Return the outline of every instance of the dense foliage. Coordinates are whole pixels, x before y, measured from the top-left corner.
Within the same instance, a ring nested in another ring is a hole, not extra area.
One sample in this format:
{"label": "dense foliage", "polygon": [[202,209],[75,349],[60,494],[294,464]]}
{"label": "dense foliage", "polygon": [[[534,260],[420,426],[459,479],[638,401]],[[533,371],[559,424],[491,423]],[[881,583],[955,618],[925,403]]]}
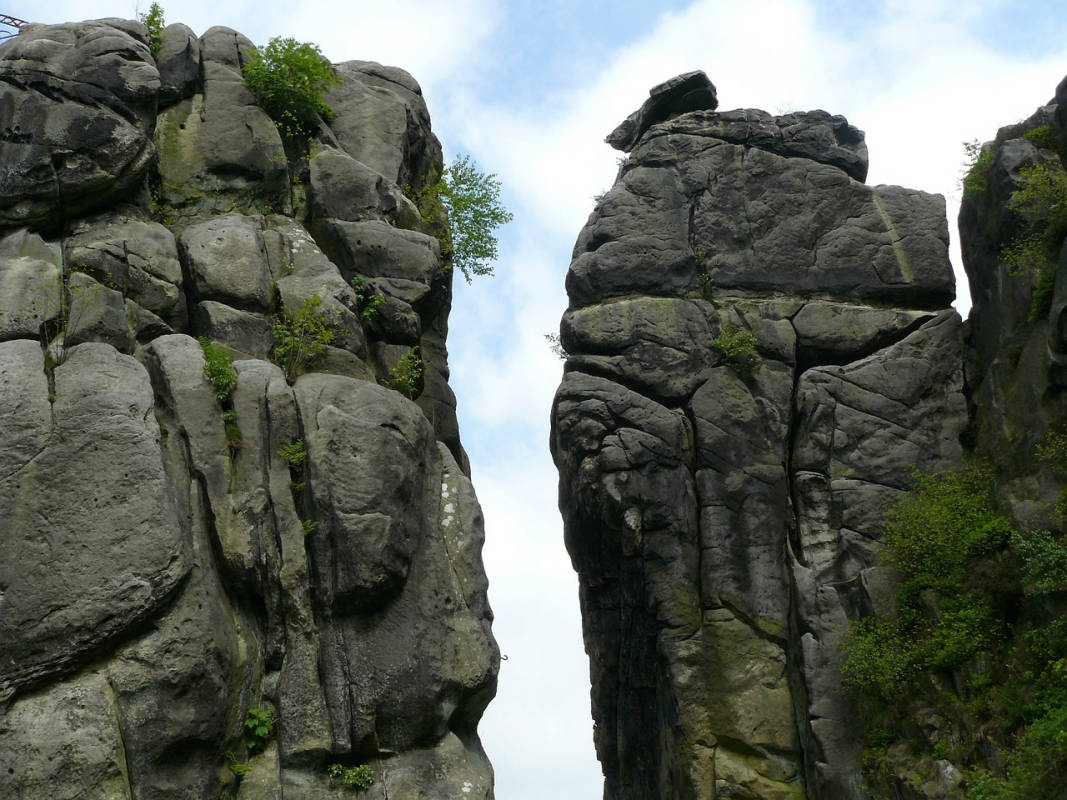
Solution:
{"label": "dense foliage", "polygon": [[330,121],[334,110],[324,101],[324,93],[341,82],[341,78],[323,56],[316,44],[300,43],[291,38],[273,37],[266,46],[261,46],[246,54],[242,69],[245,83],[255,96],[259,104],[271,118],[287,141],[307,139],[317,131],[320,120]]}
{"label": "dense foliage", "polygon": [[751,375],[755,368],[758,360],[756,351],[757,339],[751,332],[726,322],[722,327],[718,336],[710,343],[720,354],[724,362],[741,376]]}
{"label": "dense foliage", "polygon": [[419,191],[405,186],[405,191],[418,206],[424,224],[435,228],[443,213],[447,218],[447,231],[438,237],[442,246],[442,254],[451,261],[452,266],[459,269],[469,284],[474,275],[493,275],[493,262],[498,258],[498,244],[495,234],[496,229],[510,222],[514,217],[500,202],[501,185],[495,174],[482,173],[468,155],[459,155],[444,170],[439,180],[429,183]]}
{"label": "dense foliage", "polygon": [[[844,644],[848,659],[842,671],[846,685],[859,693],[869,724],[864,770],[872,783],[885,789],[901,779],[899,753],[912,763],[923,756],[948,759],[965,771],[967,800],[1015,800],[1062,797],[1067,771],[1067,619],[1057,612],[1067,591],[1067,542],[1061,534],[1047,531],[1015,532],[993,505],[991,471],[983,465],[971,465],[946,475],[921,477],[902,502],[887,514],[884,557],[900,574],[894,614],[858,620]],[[943,728],[927,741],[907,731],[909,708],[936,714]],[[1001,755],[1000,763],[989,758],[991,742]],[[1050,442],[1044,449],[1058,454],[1059,442]],[[904,751],[892,749],[897,742],[908,744]]]}

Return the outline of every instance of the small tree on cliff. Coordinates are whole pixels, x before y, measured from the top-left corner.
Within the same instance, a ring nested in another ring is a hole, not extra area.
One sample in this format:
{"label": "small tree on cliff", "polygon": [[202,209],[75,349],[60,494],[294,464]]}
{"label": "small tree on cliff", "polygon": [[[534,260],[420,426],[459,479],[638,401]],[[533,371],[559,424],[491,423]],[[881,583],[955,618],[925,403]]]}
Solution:
{"label": "small tree on cliff", "polygon": [[493,262],[498,258],[498,244],[494,230],[512,221],[513,216],[500,201],[501,184],[494,173],[482,173],[469,155],[458,155],[443,171],[440,179],[427,185],[417,192],[406,186],[404,191],[418,206],[424,223],[433,227],[443,212],[447,215],[448,224],[447,235],[439,235],[443,256],[451,258],[452,266],[460,270],[468,284],[474,275],[492,275],[494,270]]}

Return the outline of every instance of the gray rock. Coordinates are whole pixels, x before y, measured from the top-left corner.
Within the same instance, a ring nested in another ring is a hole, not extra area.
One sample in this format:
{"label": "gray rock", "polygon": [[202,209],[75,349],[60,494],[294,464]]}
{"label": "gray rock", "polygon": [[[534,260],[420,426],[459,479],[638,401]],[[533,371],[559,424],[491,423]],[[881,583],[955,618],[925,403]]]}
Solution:
{"label": "gray rock", "polygon": [[278,130],[244,84],[240,69],[240,48],[252,49],[252,42],[229,28],[213,27],[200,38],[203,90],[160,113],[155,134],[160,184],[158,201],[172,217],[185,221],[216,213],[280,211],[290,207],[290,190],[287,160]]}
{"label": "gray rock", "polygon": [[[299,379],[295,389],[305,430],[308,484],[319,525],[311,542],[312,568],[322,579],[319,602],[329,609],[322,654],[325,687],[335,747],[366,757],[376,752],[406,750],[425,740],[439,740],[451,725],[463,734],[471,732],[494,691],[500,656],[489,632],[490,615],[478,585],[456,582],[456,575],[479,567],[480,532],[476,525],[466,546],[453,532],[463,516],[446,510],[454,491],[463,489],[456,476],[443,481],[442,465],[430,426],[416,406],[396,393],[366,382],[312,373]],[[450,645],[444,649],[431,645],[446,618]],[[468,505],[466,513],[473,522],[479,516]]]}
{"label": "gray rock", "polygon": [[160,82],[159,102],[161,107],[172,105],[178,101],[195,93],[200,83],[200,41],[189,27],[180,23],[167,25],[161,33],[161,46],[155,60],[159,72]]}
{"label": "gray rock", "polygon": [[71,349],[64,363],[55,369],[55,396],[50,398],[41,349],[35,342],[17,341],[0,344],[0,390],[5,394],[4,450],[14,455],[0,479],[0,516],[8,522],[3,529],[5,558],[0,568],[4,612],[0,620],[0,637],[5,655],[0,670],[0,689],[7,696],[47,677],[72,672],[96,654],[114,649],[115,643],[161,610],[190,568],[176,511],[170,502],[159,450],[159,428],[152,413],[153,395],[146,371],[133,359],[104,344],[89,343]]}
{"label": "gray rock", "polygon": [[255,312],[269,312],[272,306],[271,285],[272,275],[265,257],[261,220],[233,214],[212,218],[188,227],[179,235],[178,244],[182,260],[189,272],[196,298],[203,300],[214,300]]}
{"label": "gray rock", "polygon": [[268,358],[274,343],[271,320],[265,315],[239,310],[215,301],[203,301],[197,304],[194,313],[194,326],[199,334],[249,356],[264,359]]}
{"label": "gray rock", "polygon": [[23,229],[10,234],[0,241],[0,340],[23,338],[39,338],[44,325],[57,319],[61,313],[62,262],[58,253],[47,245],[40,237]]}
{"label": "gray rock", "polygon": [[[884,509],[908,486],[914,469],[935,470],[958,464],[967,416],[963,392],[963,338],[959,318],[946,307],[953,293],[942,198],[898,188],[864,186],[868,156],[861,131],[821,110],[774,117],[754,109],[720,113],[665,105],[652,125],[636,115],[616,132],[614,144],[633,150],[579,235],[566,281],[570,304],[560,328],[569,359],[553,406],[551,444],[558,469],[566,545],[578,573],[585,643],[590,659],[594,740],[605,776],[605,796],[620,800],[656,797],[868,800],[861,773],[862,721],[840,678],[840,639],[852,620],[891,604],[891,574],[879,562]],[[742,369],[719,338],[729,324],[751,334],[752,369]]]}
{"label": "gray rock", "polygon": [[348,61],[335,66],[344,83],[325,95],[325,100],[334,109],[334,118],[329,123],[329,128],[343,149],[355,159],[401,187],[407,184],[418,185],[429,173],[441,171],[441,145],[431,131],[428,111],[419,86],[406,71],[366,61]]}
{"label": "gray rock", "polygon": [[116,217],[99,222],[86,223],[77,227],[63,242],[64,261],[72,269],[86,273],[107,285],[117,287],[123,295],[167,322],[172,327],[181,330],[187,326],[187,313],[181,266],[173,234],[161,224],[124,217]]}
{"label": "gray rock", "polygon": [[104,342],[124,353],[132,352],[134,340],[126,315],[126,306],[123,296],[120,292],[103,285],[83,273],[72,273],[66,282],[66,290],[68,306],[66,323],[61,335],[63,351],[83,342]]}
{"label": "gray rock", "polygon": [[863,132],[848,123],[843,116],[830,114],[820,110],[773,116],[757,109],[742,109],[717,113],[708,111],[685,114],[654,126],[646,133],[646,138],[676,134],[718,138],[730,143],[759,148],[786,157],[802,157],[840,168],[857,181],[864,182],[868,171],[868,155]]}
{"label": "gray rock", "polygon": [[401,227],[417,229],[421,221],[419,211],[392,181],[344,152],[323,145],[309,160],[309,185],[313,213],[320,216],[348,221],[358,221],[364,219],[388,219]]}
{"label": "gray rock", "polygon": [[679,75],[650,89],[647,101],[606,137],[605,141],[616,149],[629,152],[652,125],[683,113],[701,110],[714,110],[718,104],[716,88],[702,71],[694,71]]}
{"label": "gray rock", "polygon": [[[0,721],[1,799],[341,797],[351,792],[325,774],[327,763],[372,763],[377,781],[368,797],[492,797],[492,771],[478,741],[477,724],[495,692],[499,662],[481,557],[484,529],[456,422],[456,399],[448,385],[446,335],[452,292],[436,239],[419,232],[420,216],[399,186],[421,185],[441,174],[441,152],[417,84],[401,70],[363,62],[347,64],[333,132],[325,128],[307,171],[291,185],[280,135],[243,85],[240,69],[251,42],[231,29],[212,28],[198,41],[183,24],[167,27],[157,61],[151,58],[144,24],[112,19],[56,26],[32,25],[0,48],[0,188],[0,445],[7,457],[0,473]],[[334,340],[293,387],[271,356],[276,326],[315,299]],[[419,405],[377,384],[415,346],[425,358]],[[204,352],[194,336],[208,336],[235,358],[236,386],[221,395],[205,374]],[[279,718],[262,752],[251,752],[245,723],[252,709],[276,709]],[[303,224],[338,225],[341,269],[326,256]],[[387,302],[371,315],[350,282],[357,274]],[[144,181],[155,141],[159,169]],[[251,762],[242,780],[228,767]]]}
{"label": "gray rock", "polygon": [[160,80],[143,38],[144,26],[135,26],[140,38],[108,20],[50,26],[35,26],[8,40],[0,50],[0,77],[5,87],[0,119],[0,226],[54,227],[61,221],[117,201],[139,184],[152,157],[151,134]]}

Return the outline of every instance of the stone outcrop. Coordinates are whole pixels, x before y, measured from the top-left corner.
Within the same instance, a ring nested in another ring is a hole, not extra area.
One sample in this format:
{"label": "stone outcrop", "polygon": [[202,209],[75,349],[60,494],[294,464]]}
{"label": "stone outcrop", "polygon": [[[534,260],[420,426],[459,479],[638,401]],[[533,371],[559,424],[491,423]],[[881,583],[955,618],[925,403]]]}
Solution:
{"label": "stone outcrop", "polygon": [[[198,38],[183,24],[167,27],[155,59],[141,23],[109,19],[52,26],[31,25],[0,48],[0,362],[0,628],[0,798],[188,798],[341,798],[351,793],[326,767],[370,764],[376,779],[366,798],[493,797],[492,771],[479,742],[476,725],[494,693],[499,662],[481,561],[482,521],[458,431],[445,345],[452,277],[438,242],[400,187],[421,185],[442,163],[418,84],[404,71],[361,61],[337,66],[344,82],[327,97],[337,113],[305,151],[284,140],[241,81],[242,54],[252,43],[229,28],[213,28]],[[311,304],[333,335],[328,349],[303,369],[272,364],[278,322],[295,318]],[[220,393],[207,379],[200,336],[233,357],[237,387]],[[399,360],[418,348],[424,373],[409,397],[389,387]],[[248,747],[245,722],[253,708],[278,715],[264,747]],[[366,300],[382,295],[377,312],[368,312]]]}
{"label": "stone outcrop", "polygon": [[[716,112],[713,105],[657,105],[655,100],[695,80],[691,74],[654,89],[648,103],[608,138],[630,154],[578,237],[566,281],[570,303],[560,327],[568,362],[552,411],[552,451],[560,472],[560,504],[568,549],[579,576],[586,649],[590,659],[596,748],[605,776],[605,799],[706,798],[857,800],[867,797],[861,774],[862,727],[854,699],[841,689],[839,642],[851,620],[880,609],[888,591],[878,553],[884,508],[910,484],[915,469],[934,470],[958,463],[965,423],[962,321],[949,306],[954,294],[943,198],[894,186],[866,186],[867,154],[861,131],[822,111],[774,116],[756,110]],[[754,336],[754,369],[730,350]]]}
{"label": "stone outcrop", "polygon": [[[1067,386],[1067,274],[1067,252],[1062,241],[1052,242],[1045,307],[1036,309],[1034,297],[1042,281],[1040,270],[1013,270],[1002,257],[1002,250],[1035,223],[1009,207],[1010,196],[1018,189],[1021,176],[1028,167],[1061,164],[1059,151],[1067,151],[1067,78],[1059,85],[1055,97],[1026,120],[1000,129],[993,141],[984,144],[987,162],[982,170],[985,179],[980,191],[967,191],[961,204],[959,219],[961,248],[972,298],[968,368],[975,446],[990,458],[998,474],[999,501],[1018,527],[1049,526],[1047,509],[1056,502],[1060,482],[1033,457],[1037,445],[1067,417],[1067,404],[1062,390]],[[1049,125],[1052,139],[1027,137],[1027,132]]]}

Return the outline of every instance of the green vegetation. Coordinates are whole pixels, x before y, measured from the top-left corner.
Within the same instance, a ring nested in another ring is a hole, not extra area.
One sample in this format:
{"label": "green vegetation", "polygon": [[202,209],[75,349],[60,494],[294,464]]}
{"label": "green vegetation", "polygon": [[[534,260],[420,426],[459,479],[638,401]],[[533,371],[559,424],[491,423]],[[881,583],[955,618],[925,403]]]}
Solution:
{"label": "green vegetation", "polygon": [[712,280],[709,273],[704,272],[697,275],[697,283],[698,289],[702,298],[710,301],[713,297],[713,289]]}
{"label": "green vegetation", "polygon": [[266,46],[260,46],[246,54],[242,70],[245,83],[256,98],[258,103],[271,118],[287,142],[307,140],[318,130],[319,120],[330,121],[333,117],[333,109],[324,100],[324,93],[332,87],[340,85],[342,81],[316,45],[309,43],[300,43],[291,38],[273,37]]}
{"label": "green vegetation", "polygon": [[292,382],[309,366],[326,351],[327,346],[333,342],[334,335],[328,324],[327,318],[321,311],[321,299],[317,294],[303,302],[299,310],[292,316],[282,311],[273,317],[273,330],[274,346],[271,359],[282,368],[288,381]]}
{"label": "green vegetation", "polygon": [[961,184],[965,198],[974,198],[984,193],[988,188],[990,171],[992,167],[994,156],[991,149],[983,149],[982,145],[976,139],[963,144],[965,151],[965,159],[963,163],[963,175],[961,179]]}
{"label": "green vegetation", "polygon": [[161,48],[162,42],[162,31],[165,26],[164,15],[163,9],[157,2],[153,2],[150,6],[148,12],[139,14],[138,18],[141,23],[145,25],[148,30],[149,48],[153,58],[157,57]]}
{"label": "green vegetation", "polygon": [[438,180],[429,182],[420,191],[405,185],[404,191],[418,207],[423,223],[432,228],[439,227],[442,214],[447,218],[447,228],[438,235],[444,258],[459,269],[469,284],[474,275],[492,275],[494,268],[492,263],[498,256],[498,243],[494,233],[497,228],[510,222],[514,217],[500,202],[501,185],[495,174],[482,173],[468,155],[458,155],[445,169]]}
{"label": "green vegetation", "polygon": [[274,709],[250,709],[244,724],[246,731],[246,743],[250,753],[256,753],[263,750],[267,742],[273,735],[275,726],[278,721],[278,717]]}
{"label": "green vegetation", "polygon": [[1020,172],[1016,190],[1012,194],[1007,205],[1025,220],[1026,228],[1001,249],[1000,259],[1009,266],[1013,274],[1037,274],[1037,282],[1033,292],[1029,320],[1035,322],[1047,317],[1050,308],[1058,266],[1056,259],[1061,245],[1067,233],[1067,175],[1059,162],[1025,166]]}
{"label": "green vegetation", "polygon": [[897,568],[901,579],[894,618],[869,618],[858,621],[844,647],[849,658],[842,671],[845,684],[887,701],[911,686],[919,674],[928,669],[947,669],[958,665],[992,644],[996,631],[989,602],[980,587],[964,590],[965,577],[973,571],[976,560],[1002,547],[1012,534],[1010,524],[994,511],[990,494],[991,474],[986,467],[971,466],[943,476],[922,476],[906,498],[886,515],[884,560]]}
{"label": "green vegetation", "polygon": [[[303,440],[298,439],[281,446],[278,451],[278,455],[287,463],[290,473],[290,487],[295,496],[306,487],[305,468],[307,453]],[[305,533],[309,532],[305,528]]]}
{"label": "green vegetation", "polygon": [[364,790],[370,788],[374,782],[374,776],[373,771],[369,765],[362,765],[354,767],[347,767],[337,762],[329,766],[328,773],[331,778],[340,779],[344,786]]}
{"label": "green vegetation", "polygon": [[[967,800],[1021,800],[1058,796],[1067,778],[1067,621],[1060,610],[1067,587],[1067,541],[1059,531],[1015,532],[994,507],[992,495],[993,475],[985,465],[972,464],[945,475],[920,477],[901,503],[886,514],[884,559],[900,573],[894,615],[856,621],[844,645],[848,659],[842,671],[845,685],[859,692],[870,725],[866,738],[865,772],[870,780],[883,787],[899,779],[889,748],[900,736],[911,745],[911,757],[948,758],[966,773]],[[910,705],[943,720],[955,729],[925,743],[905,733]],[[1067,435],[1050,435],[1037,451],[1041,458],[1067,469]],[[1004,755],[1002,775],[987,771],[990,742]],[[974,738],[961,735],[966,731],[978,732]]]}
{"label": "green vegetation", "polygon": [[232,454],[243,447],[243,442],[242,433],[237,423],[237,417],[235,409],[224,410],[222,417],[228,446]]}
{"label": "green vegetation", "polygon": [[387,385],[410,399],[414,399],[420,393],[423,365],[418,346],[415,346],[399,359],[398,363],[390,372],[391,377]]}
{"label": "green vegetation", "polygon": [[224,349],[212,343],[205,336],[198,339],[203,352],[204,360],[203,375],[213,386],[216,398],[220,402],[228,401],[237,385],[238,377],[233,367],[233,360]]}
{"label": "green vegetation", "polygon": [[380,314],[380,307],[384,305],[386,301],[385,296],[379,293],[371,295],[364,278],[360,275],[355,275],[352,279],[351,284],[355,294],[360,317],[365,323],[373,320]]}
{"label": "green vegetation", "polygon": [[751,332],[726,322],[722,327],[720,333],[711,343],[714,348],[719,351],[725,363],[738,374],[744,377],[750,376],[757,366],[758,358],[756,351],[757,339]]}
{"label": "green vegetation", "polygon": [[252,765],[248,762],[240,762],[232,751],[227,753],[226,757],[229,762],[229,767],[232,773],[239,778],[244,776],[250,769]]}
{"label": "green vegetation", "polygon": [[1058,151],[1058,145],[1050,125],[1044,124],[1024,132],[1023,137],[1030,142],[1036,147],[1049,150]]}
{"label": "green vegetation", "polygon": [[697,268],[703,270],[707,256],[707,250],[705,245],[701,244],[695,250],[695,261]]}
{"label": "green vegetation", "polygon": [[298,439],[286,444],[279,448],[278,455],[286,462],[290,469],[302,469],[306,459],[307,453],[303,441]]}
{"label": "green vegetation", "polygon": [[304,536],[308,536],[312,534],[316,531],[318,526],[318,522],[313,520],[302,520],[302,527]]}

